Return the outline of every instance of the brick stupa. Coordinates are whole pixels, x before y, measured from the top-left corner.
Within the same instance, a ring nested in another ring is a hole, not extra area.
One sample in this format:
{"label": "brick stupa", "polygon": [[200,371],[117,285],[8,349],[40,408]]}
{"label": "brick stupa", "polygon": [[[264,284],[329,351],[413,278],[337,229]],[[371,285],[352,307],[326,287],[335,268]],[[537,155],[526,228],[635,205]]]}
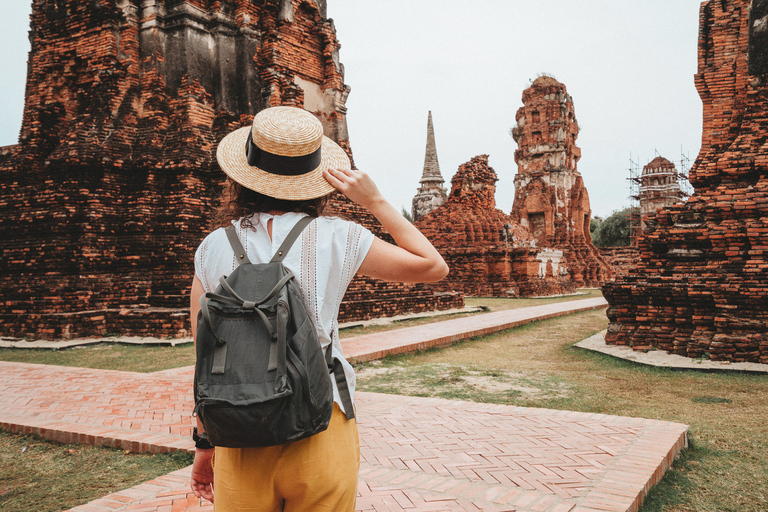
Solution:
{"label": "brick stupa", "polygon": [[523,106],[516,113],[516,124],[511,133],[518,146],[514,156],[519,170],[514,178],[515,196],[511,214],[512,219],[530,230],[538,248],[566,275],[571,279],[574,287],[598,286],[612,275],[612,271],[592,242],[590,231],[591,208],[587,191],[577,167],[582,152],[576,145],[579,128],[574,113],[573,101],[563,84],[548,76],[540,76],[523,93]]}
{"label": "brick stupa", "polygon": [[452,189],[445,203],[427,215],[416,224],[442,254],[451,269],[448,277],[439,283],[433,284],[433,288],[446,291],[459,290],[468,295],[483,296],[518,296],[545,295],[569,285],[549,262],[537,260],[530,233],[495,206],[495,184],[498,179],[496,173],[488,164],[488,155],[480,155],[461,165],[451,180]]}
{"label": "brick stupa", "polygon": [[702,148],[690,172],[694,193],[685,203],[667,207],[646,219],[646,228],[639,241],[640,257],[636,269],[627,276],[605,286],[603,291],[610,304],[608,315],[610,322],[606,342],[641,349],[654,347],[688,357],[708,357],[719,360],[768,363],[768,33],[765,22],[768,17],[768,2],[744,0],[710,1],[701,5],[697,72],[695,84],[703,103],[703,125]]}
{"label": "brick stupa", "polygon": [[[184,336],[188,328],[188,291],[193,275],[192,253],[209,228],[207,218],[224,178],[215,161],[216,144],[226,133],[251,123],[254,114],[270,105],[291,105],[306,108],[321,120],[325,133],[350,153],[345,102],[350,89],[345,83],[333,21],[326,17],[325,0],[210,1],[58,0],[34,2],[24,115],[18,145],[0,151],[0,236],[4,243],[0,273],[3,298],[0,308],[1,334],[53,339],[114,333],[145,336]],[[371,280],[355,280],[342,307],[341,319],[367,318],[463,304],[460,295],[436,296],[424,287],[394,285]],[[349,202],[335,200],[336,210],[359,220],[380,234],[381,227]]]}

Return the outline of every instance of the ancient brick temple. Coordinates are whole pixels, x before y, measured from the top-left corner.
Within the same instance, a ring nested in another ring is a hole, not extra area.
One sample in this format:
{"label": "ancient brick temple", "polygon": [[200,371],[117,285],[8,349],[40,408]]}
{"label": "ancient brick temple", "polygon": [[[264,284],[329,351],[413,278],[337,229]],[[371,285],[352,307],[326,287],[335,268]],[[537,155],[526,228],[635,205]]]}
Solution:
{"label": "ancient brick temple", "polygon": [[718,360],[768,362],[768,33],[765,22],[768,17],[768,2],[761,0],[710,0],[701,5],[696,86],[703,103],[703,125],[702,148],[690,172],[694,193],[685,203],[667,207],[648,217],[645,231],[639,241],[640,258],[634,271],[602,288],[610,304],[608,315],[610,322],[606,342],[640,349],[654,347],[689,357],[703,356]]}
{"label": "ancient brick temple", "polygon": [[519,146],[514,155],[519,170],[514,179],[515,195],[511,216],[514,221],[529,229],[542,256],[548,258],[561,274],[569,276],[575,287],[597,286],[611,276],[612,272],[591,241],[590,226],[591,210],[588,194],[576,165],[582,153],[575,143],[579,129],[574,113],[573,101],[563,84],[548,76],[540,76],[523,93],[523,106],[516,113],[516,125],[512,130],[512,136]]}
{"label": "ancient brick temple", "polygon": [[468,295],[491,296],[543,295],[573,291],[570,280],[563,277],[551,261],[536,257],[541,251],[533,248],[533,240],[529,232],[495,207],[495,184],[498,179],[496,173],[488,164],[488,155],[480,155],[461,165],[451,181],[452,187],[446,202],[416,223],[419,228],[430,240],[444,257],[450,268],[450,273],[443,281],[433,284],[433,288],[446,291],[459,290]]}
{"label": "ancient brick temple", "polygon": [[[34,0],[24,115],[18,144],[0,152],[0,237],[4,243],[0,268],[0,333],[7,335],[61,338],[117,332],[138,335],[184,335],[188,327],[188,291],[193,275],[192,253],[209,228],[207,218],[224,178],[215,161],[216,143],[227,133],[251,122],[254,114],[269,105],[298,105],[316,114],[323,124],[325,132],[351,154],[345,119],[348,88],[345,84],[333,22],[326,17],[325,0],[158,0],[151,2],[136,0]],[[361,318],[461,304],[460,295],[436,296],[423,287],[408,287],[356,279],[342,308],[342,318]],[[380,233],[381,227],[347,201],[336,200],[334,206]]]}
{"label": "ancient brick temple", "polygon": [[427,136],[427,140],[424,165],[419,188],[412,202],[412,217],[413,221],[418,221],[430,212],[444,203],[446,198],[446,191],[444,185],[444,180],[441,174],[438,161],[431,110],[428,115]]}
{"label": "ancient brick temple", "polygon": [[639,238],[642,231],[645,227],[645,219],[658,210],[672,205],[683,200],[685,196],[678,179],[679,173],[672,162],[661,156],[657,156],[643,168],[639,181],[638,194],[639,206],[639,221],[633,227],[634,231],[631,237],[635,243]]}

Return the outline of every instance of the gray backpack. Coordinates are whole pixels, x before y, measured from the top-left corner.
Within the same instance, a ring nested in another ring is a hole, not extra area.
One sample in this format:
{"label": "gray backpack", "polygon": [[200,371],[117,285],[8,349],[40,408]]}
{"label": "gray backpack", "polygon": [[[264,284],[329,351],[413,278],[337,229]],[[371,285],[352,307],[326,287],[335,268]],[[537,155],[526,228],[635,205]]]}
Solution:
{"label": "gray backpack", "polygon": [[302,293],[293,275],[282,263],[283,258],[312,217],[304,217],[294,227],[269,263],[252,264],[248,259],[232,225],[225,229],[239,265],[228,277],[222,276],[217,290],[202,295],[196,338],[195,409],[213,446],[240,448],[277,445],[311,436],[326,429],[332,415],[333,393],[329,373],[334,374],[348,420],[355,416],[341,362],[331,356],[331,345],[323,353],[312,320],[307,313]]}

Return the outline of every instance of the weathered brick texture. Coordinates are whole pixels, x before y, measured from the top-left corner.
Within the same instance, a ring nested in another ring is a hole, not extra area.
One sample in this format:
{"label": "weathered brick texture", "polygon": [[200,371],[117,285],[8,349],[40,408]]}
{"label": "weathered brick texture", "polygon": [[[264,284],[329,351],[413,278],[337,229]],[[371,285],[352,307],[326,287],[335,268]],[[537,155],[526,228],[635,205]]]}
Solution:
{"label": "weathered brick texture", "polygon": [[515,196],[511,214],[512,219],[530,231],[538,248],[549,251],[563,251],[557,263],[563,275],[572,281],[572,287],[598,286],[613,274],[591,241],[590,227],[591,209],[588,194],[576,165],[582,153],[575,143],[579,129],[574,113],[573,102],[564,85],[550,76],[538,77],[523,93],[523,106],[516,113],[516,125],[511,132],[518,146],[514,156],[519,169],[515,177]]}
{"label": "weathered brick texture", "polygon": [[621,246],[617,247],[603,247],[599,248],[600,255],[611,267],[615,276],[618,277],[628,273],[636,263],[639,253],[636,247],[628,246]]}
{"label": "weathered brick texture", "polygon": [[[326,17],[324,0],[207,1],[199,0],[94,0],[34,0],[31,18],[31,43],[23,121],[18,145],[0,149],[0,237],[4,241],[0,263],[0,334],[61,339],[114,332],[148,336],[180,336],[187,333],[188,290],[193,276],[192,253],[208,230],[208,217],[224,178],[215,161],[216,143],[227,133],[252,121],[253,115],[267,106],[284,104],[303,107],[319,117],[326,133],[351,154],[344,105],[350,88],[344,83],[333,22]],[[353,285],[355,305],[345,300],[342,319],[364,318],[462,304],[461,296],[435,297],[423,287],[408,287],[358,280]],[[380,233],[377,222],[346,201],[336,200],[334,206]]]}
{"label": "weathered brick texture", "polygon": [[703,103],[703,125],[702,148],[689,175],[695,192],[686,203],[667,207],[648,217],[639,245],[640,256],[635,270],[602,288],[610,304],[608,312],[610,323],[606,341],[639,349],[655,347],[689,357],[708,356],[716,360],[768,362],[768,127],[768,66],[765,58],[768,48],[764,21],[768,15],[768,2],[754,0],[710,0],[701,5],[698,56],[699,62],[695,82]]}

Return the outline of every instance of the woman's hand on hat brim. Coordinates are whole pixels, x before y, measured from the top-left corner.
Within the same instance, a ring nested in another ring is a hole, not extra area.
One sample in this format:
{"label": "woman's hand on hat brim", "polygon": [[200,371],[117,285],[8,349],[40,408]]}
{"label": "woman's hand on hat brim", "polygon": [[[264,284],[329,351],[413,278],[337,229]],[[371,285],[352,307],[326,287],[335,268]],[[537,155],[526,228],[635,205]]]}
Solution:
{"label": "woman's hand on hat brim", "polygon": [[324,176],[327,181],[350,200],[370,210],[378,203],[386,201],[383,197],[371,177],[362,171],[351,169],[329,169],[324,172]]}

